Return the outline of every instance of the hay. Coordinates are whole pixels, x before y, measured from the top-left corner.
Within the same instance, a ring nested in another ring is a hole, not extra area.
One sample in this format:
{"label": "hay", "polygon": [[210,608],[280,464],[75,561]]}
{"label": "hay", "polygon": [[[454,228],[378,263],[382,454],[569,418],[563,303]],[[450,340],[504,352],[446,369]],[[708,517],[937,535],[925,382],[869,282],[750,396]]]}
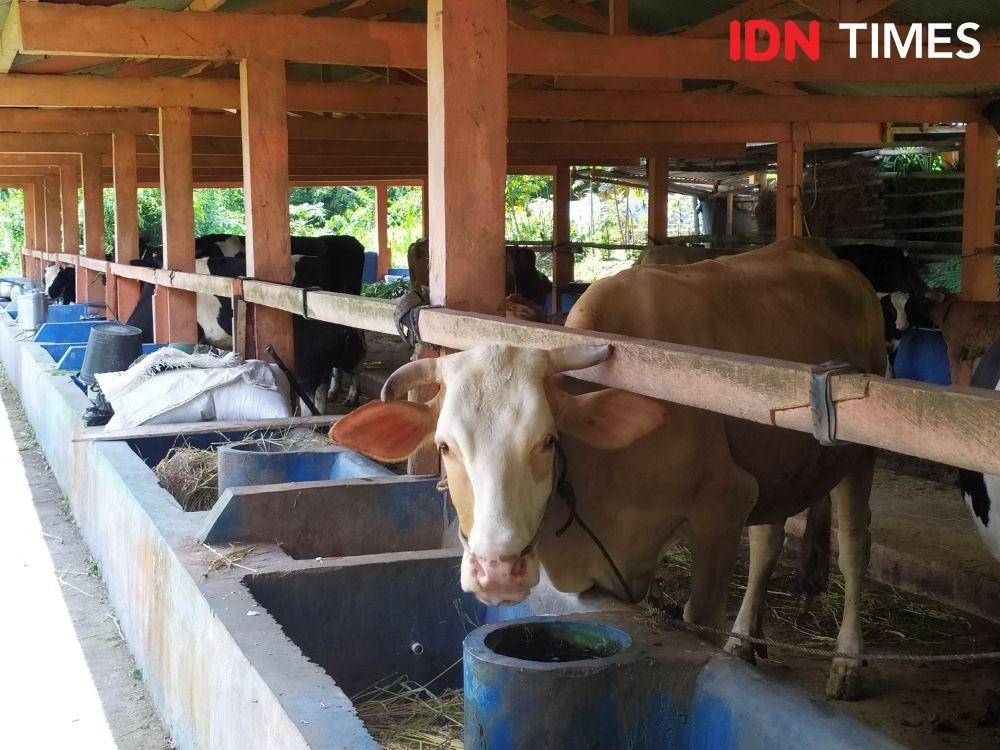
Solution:
{"label": "hay", "polygon": [[437,695],[425,686],[417,684],[402,676],[382,680],[352,697],[358,715],[374,738],[388,750],[463,750],[464,714],[464,695],[461,689],[446,689]]}
{"label": "hay", "polygon": [[[909,643],[936,644],[972,632],[972,626],[966,617],[958,611],[893,588],[868,582],[862,593],[860,609],[863,637],[867,645]],[[809,612],[802,614],[799,599],[788,592],[797,572],[790,563],[783,560],[776,566],[767,594],[765,629],[778,625],[783,639],[796,645],[829,647],[835,644],[844,606],[844,580],[842,575],[831,573],[827,591],[816,597]],[[689,577],[693,555],[685,545],[677,545],[669,550],[663,560],[661,571],[680,572]],[[747,562],[741,559],[729,584],[729,602],[731,610],[737,608],[744,594],[747,574]],[[664,592],[663,601],[672,606],[664,607],[651,602],[647,610],[651,620],[684,603]]]}
{"label": "hay", "polygon": [[198,511],[211,509],[218,498],[218,459],[215,451],[183,445],[171,449],[167,456],[153,469],[161,485],[175,498],[185,511]]}
{"label": "hay", "polygon": [[318,433],[310,429],[297,428],[283,431],[251,432],[242,441],[234,442],[223,441],[212,445],[209,449],[198,448],[185,443],[172,449],[154,469],[160,483],[178,502],[187,511],[210,510],[218,499],[218,461],[215,448],[220,445],[257,445],[262,452],[282,452],[329,446],[329,441],[325,433]]}

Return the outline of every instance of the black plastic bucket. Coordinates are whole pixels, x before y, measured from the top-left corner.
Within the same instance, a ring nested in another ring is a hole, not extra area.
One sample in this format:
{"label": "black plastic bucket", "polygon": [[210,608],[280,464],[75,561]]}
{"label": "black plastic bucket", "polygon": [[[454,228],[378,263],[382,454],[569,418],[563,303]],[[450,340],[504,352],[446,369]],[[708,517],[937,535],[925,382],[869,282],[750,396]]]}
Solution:
{"label": "black plastic bucket", "polygon": [[142,331],[136,326],[116,325],[97,325],[92,327],[89,336],[85,355],[80,374],[80,380],[90,385],[97,383],[94,375],[98,373],[125,371],[142,353]]}

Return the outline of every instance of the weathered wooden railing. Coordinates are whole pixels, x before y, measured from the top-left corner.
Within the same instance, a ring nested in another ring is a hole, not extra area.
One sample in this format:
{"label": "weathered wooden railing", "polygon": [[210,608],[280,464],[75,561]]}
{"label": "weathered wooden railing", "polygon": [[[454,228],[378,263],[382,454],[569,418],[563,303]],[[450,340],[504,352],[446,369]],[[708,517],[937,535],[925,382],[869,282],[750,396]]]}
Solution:
{"label": "weathered wooden railing", "polygon": [[[757,422],[805,432],[813,432],[809,393],[811,378],[809,365],[566,328],[438,308],[426,308],[419,314],[419,333],[425,341],[451,349],[465,349],[485,343],[548,348],[577,344],[609,343],[615,346],[615,356],[599,366],[573,374],[583,380]],[[890,380],[874,375],[841,374],[830,377],[839,440],[869,445],[969,469],[1000,475],[1000,393],[981,389],[936,386],[902,380]],[[244,279],[241,284],[244,301],[343,325],[386,333],[395,333],[395,302],[320,291],[309,291],[283,284]],[[179,289],[222,296],[232,296],[237,289],[233,279],[108,263],[106,268],[117,275]],[[65,263],[57,254],[31,255]],[[88,259],[85,266],[103,262]]]}

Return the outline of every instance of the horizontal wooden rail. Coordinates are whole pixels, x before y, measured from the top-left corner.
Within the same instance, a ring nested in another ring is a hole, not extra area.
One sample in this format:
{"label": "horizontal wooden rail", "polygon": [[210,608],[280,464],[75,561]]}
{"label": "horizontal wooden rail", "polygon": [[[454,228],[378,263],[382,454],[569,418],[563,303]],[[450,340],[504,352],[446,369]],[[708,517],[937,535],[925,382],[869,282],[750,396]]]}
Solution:
{"label": "horizontal wooden rail", "polygon": [[227,277],[151,268],[119,263],[111,263],[108,267],[116,276],[140,280],[160,286],[184,290],[199,293],[227,297],[233,294],[233,279]]}
{"label": "horizontal wooden rail", "polygon": [[[604,364],[572,374],[580,379],[726,415],[804,432],[812,432],[809,392],[811,378],[809,365],[634,338],[565,328],[439,308],[425,308],[418,319],[423,340],[450,349],[466,349],[486,343],[549,349],[569,345],[608,343],[614,346],[614,356]],[[837,409],[837,438],[992,474],[1000,474],[1000,393],[983,389],[937,386],[870,375],[835,375],[830,378],[832,397]],[[242,283],[244,300],[333,323],[386,333],[395,333],[395,302],[328,292],[307,292],[289,285],[245,279]],[[190,291],[227,296],[234,292],[234,279],[109,263],[114,274]]]}
{"label": "horizontal wooden rail", "polygon": [[56,253],[56,262],[74,265],[76,266],[81,256],[69,253]]}
{"label": "horizontal wooden rail", "polygon": [[76,256],[76,261],[78,266],[94,271],[102,273],[107,273],[109,265],[109,261],[98,258],[94,258],[83,256]]}

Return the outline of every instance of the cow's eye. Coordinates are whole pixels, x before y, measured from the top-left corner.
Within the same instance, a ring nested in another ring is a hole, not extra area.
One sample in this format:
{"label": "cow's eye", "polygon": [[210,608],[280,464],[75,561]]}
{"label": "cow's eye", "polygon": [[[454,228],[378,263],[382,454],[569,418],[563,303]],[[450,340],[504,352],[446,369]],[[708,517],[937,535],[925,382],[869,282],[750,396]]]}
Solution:
{"label": "cow's eye", "polygon": [[440,454],[444,455],[449,453],[450,449],[447,443],[439,443],[438,448]]}
{"label": "cow's eye", "polygon": [[551,449],[556,445],[557,439],[554,433],[546,436],[543,442],[543,447],[547,450]]}

